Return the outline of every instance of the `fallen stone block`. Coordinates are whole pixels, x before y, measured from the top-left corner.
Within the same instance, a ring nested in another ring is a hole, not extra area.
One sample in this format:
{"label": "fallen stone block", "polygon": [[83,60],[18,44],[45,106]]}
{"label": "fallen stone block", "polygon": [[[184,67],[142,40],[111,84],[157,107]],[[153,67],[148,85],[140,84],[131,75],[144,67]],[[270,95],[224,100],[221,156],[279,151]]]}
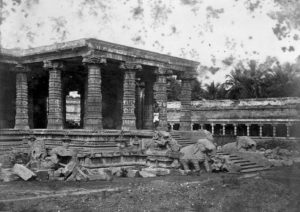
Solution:
{"label": "fallen stone block", "polygon": [[152,177],[156,177],[156,175],[146,171],[140,171],[139,174],[141,177],[146,178]]}
{"label": "fallen stone block", "polygon": [[65,176],[69,176],[73,171],[77,164],[75,161],[70,161],[64,168],[63,173]]}
{"label": "fallen stone block", "polygon": [[142,171],[145,171],[153,174],[157,176],[161,176],[168,175],[170,174],[170,170],[165,168],[147,167],[149,168],[143,168]]}
{"label": "fallen stone block", "polygon": [[23,165],[19,164],[15,164],[13,168],[13,172],[23,179],[24,180],[26,181],[37,175],[29,169]]}
{"label": "fallen stone block", "polygon": [[134,178],[135,177],[139,177],[139,171],[137,170],[136,170],[131,169],[127,170],[127,177]]}

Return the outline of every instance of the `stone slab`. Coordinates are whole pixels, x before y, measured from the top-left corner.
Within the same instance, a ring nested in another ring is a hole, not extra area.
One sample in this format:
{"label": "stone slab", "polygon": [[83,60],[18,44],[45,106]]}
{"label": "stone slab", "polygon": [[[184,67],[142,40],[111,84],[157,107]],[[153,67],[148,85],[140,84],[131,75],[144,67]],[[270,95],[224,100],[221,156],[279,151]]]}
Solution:
{"label": "stone slab", "polygon": [[13,168],[13,172],[23,179],[24,180],[26,181],[37,175],[29,169],[23,165],[19,164],[15,164]]}

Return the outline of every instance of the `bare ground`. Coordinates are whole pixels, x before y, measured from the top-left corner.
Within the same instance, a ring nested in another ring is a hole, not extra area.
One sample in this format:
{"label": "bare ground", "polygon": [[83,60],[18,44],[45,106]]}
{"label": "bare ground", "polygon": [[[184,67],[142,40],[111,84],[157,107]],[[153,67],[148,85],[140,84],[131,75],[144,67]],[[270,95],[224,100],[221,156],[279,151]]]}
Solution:
{"label": "bare ground", "polygon": [[188,176],[172,175],[164,177],[148,178],[116,178],[110,182],[101,181],[81,182],[36,182],[38,181],[26,182],[20,181],[8,183],[0,183],[0,211],[226,211],[230,212],[253,211],[299,211],[300,207],[300,165],[295,165],[291,167],[284,167],[262,172],[257,175],[209,174],[204,173],[199,176]]}

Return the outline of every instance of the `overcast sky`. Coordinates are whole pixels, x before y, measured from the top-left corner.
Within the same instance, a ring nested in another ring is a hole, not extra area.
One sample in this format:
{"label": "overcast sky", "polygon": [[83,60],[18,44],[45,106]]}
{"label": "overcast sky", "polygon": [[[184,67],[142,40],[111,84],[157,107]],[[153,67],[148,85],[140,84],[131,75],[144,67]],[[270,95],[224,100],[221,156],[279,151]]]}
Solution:
{"label": "overcast sky", "polygon": [[293,62],[299,54],[300,42],[295,37],[299,32],[295,30],[290,32],[291,36],[281,40],[274,34],[273,29],[278,21],[273,19],[269,15],[281,9],[271,0],[258,1],[238,0],[125,0],[13,0],[3,0],[2,8],[3,20],[1,27],[1,45],[6,48],[27,48],[83,38],[94,38],[135,47],[195,60],[200,62],[202,66],[215,67],[209,71],[203,69],[198,77],[206,82],[213,80],[222,82],[225,76],[239,60],[253,59],[262,61],[268,56],[275,56],[282,62],[288,61]]}

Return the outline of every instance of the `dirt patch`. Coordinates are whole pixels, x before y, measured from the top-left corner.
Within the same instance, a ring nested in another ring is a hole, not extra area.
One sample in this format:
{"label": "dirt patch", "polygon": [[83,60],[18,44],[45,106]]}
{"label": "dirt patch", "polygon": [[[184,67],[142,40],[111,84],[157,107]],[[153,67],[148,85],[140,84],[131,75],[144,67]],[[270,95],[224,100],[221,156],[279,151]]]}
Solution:
{"label": "dirt patch", "polygon": [[[226,174],[208,174],[204,173],[199,176],[181,176],[177,175],[173,176],[159,177],[149,179],[137,178],[117,178],[110,182],[97,181],[89,182],[48,182],[44,183],[40,182],[21,182],[4,184],[0,183],[0,199],[4,200],[9,198],[26,197],[33,196],[39,194],[58,194],[61,192],[69,193],[61,197],[51,196],[45,199],[36,199],[20,201],[6,202],[0,202],[0,211],[231,211],[296,211],[300,206],[298,202],[300,195],[300,170],[298,166],[279,168],[246,178],[240,175]],[[100,190],[102,189],[111,188],[123,187],[123,190]],[[85,193],[74,195],[74,192],[86,191]],[[99,192],[95,191],[99,188]]]}

